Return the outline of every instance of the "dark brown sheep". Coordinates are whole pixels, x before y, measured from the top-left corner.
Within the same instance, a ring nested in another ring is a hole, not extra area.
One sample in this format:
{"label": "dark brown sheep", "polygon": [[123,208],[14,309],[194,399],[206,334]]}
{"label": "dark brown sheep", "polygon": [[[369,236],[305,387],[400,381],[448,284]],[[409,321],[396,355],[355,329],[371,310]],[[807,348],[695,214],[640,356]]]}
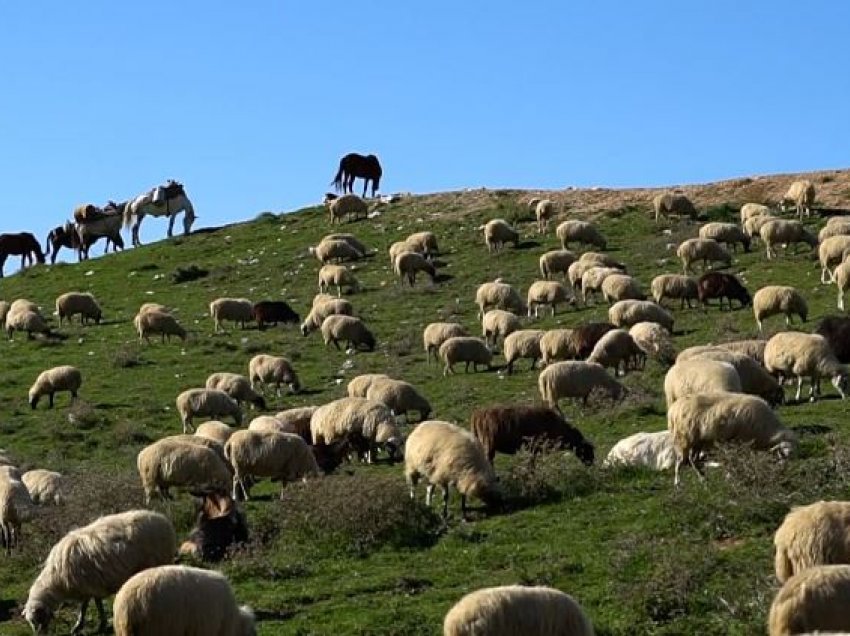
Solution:
{"label": "dark brown sheep", "polygon": [[275,325],[279,322],[285,323],[300,323],[300,316],[285,302],[281,301],[261,301],[253,305],[253,314],[260,330],[264,329],[267,323]]}
{"label": "dark brown sheep", "polygon": [[180,547],[180,554],[188,554],[205,561],[219,561],[225,557],[230,546],[248,543],[248,529],[245,515],[238,509],[233,499],[227,494],[210,494],[204,495],[196,523],[187,540]]}
{"label": "dark brown sheep", "polygon": [[612,323],[590,323],[576,327],[572,332],[571,337],[574,344],[573,349],[577,354],[579,359],[586,359],[592,352],[598,341],[608,332],[616,328]]}
{"label": "dark brown sheep", "polygon": [[850,364],[850,317],[832,315],[823,318],[813,332],[824,337],[828,342],[839,362],[843,364]]}
{"label": "dark brown sheep", "polygon": [[719,298],[721,310],[724,298],[728,301],[730,310],[732,309],[732,300],[738,300],[742,307],[751,305],[752,301],[750,294],[740,281],[733,275],[720,272],[710,272],[701,276],[697,283],[699,300],[704,307],[709,299]]}

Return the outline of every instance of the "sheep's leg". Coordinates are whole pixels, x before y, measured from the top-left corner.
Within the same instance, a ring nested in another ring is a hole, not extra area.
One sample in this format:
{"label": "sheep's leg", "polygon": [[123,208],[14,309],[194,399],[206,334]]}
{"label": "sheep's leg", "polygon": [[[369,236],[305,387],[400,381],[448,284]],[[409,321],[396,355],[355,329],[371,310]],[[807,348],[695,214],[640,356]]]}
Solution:
{"label": "sheep's leg", "polygon": [[430,507],[432,505],[432,501],[435,488],[435,485],[429,483],[426,488],[426,494],[425,503],[426,507]]}
{"label": "sheep's leg", "polygon": [[55,393],[51,392],[48,395],[48,404],[49,408],[53,408],[54,406],[54,394]]}
{"label": "sheep's leg", "polygon": [[810,383],[809,402],[815,402],[817,398],[815,395],[820,393],[819,388],[819,380],[813,375],[810,379]]}
{"label": "sheep's leg", "polygon": [[799,402],[801,398],[801,397],[803,378],[802,376],[798,375],[797,378],[797,389],[795,399],[795,401]]}
{"label": "sheep's leg", "polygon": [[71,634],[75,635],[81,633],[85,623],[85,617],[90,599],[88,598],[81,603],[77,621],[72,628]]}
{"label": "sheep's leg", "polygon": [[[442,486],[443,500],[443,518],[446,519],[448,518],[449,492],[449,487],[447,484]],[[462,495],[461,500],[461,505],[463,513],[463,517],[465,520],[465,496]]]}
{"label": "sheep's leg", "polygon": [[838,292],[838,309],[842,311],[844,310],[844,290],[839,287]]}
{"label": "sheep's leg", "polygon": [[98,598],[94,601],[98,612],[99,620],[99,633],[107,633],[108,629],[108,621],[102,599]]}

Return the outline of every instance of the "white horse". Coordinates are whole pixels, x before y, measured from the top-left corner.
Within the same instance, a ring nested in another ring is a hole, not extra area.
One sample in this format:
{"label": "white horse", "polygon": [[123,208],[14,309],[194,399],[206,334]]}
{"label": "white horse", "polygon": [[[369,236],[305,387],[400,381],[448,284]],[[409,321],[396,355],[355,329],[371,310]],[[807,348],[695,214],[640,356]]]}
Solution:
{"label": "white horse", "polygon": [[169,216],[168,234],[169,238],[173,236],[173,228],[176,217],[180,212],[184,212],[183,225],[185,235],[189,234],[192,225],[196,218],[193,206],[186,194],[182,185],[170,179],[166,185],[157,187],[131,200],[124,209],[123,217],[124,227],[132,227],[132,242],[134,246],[140,246],[139,228],[145,215],[156,217]]}

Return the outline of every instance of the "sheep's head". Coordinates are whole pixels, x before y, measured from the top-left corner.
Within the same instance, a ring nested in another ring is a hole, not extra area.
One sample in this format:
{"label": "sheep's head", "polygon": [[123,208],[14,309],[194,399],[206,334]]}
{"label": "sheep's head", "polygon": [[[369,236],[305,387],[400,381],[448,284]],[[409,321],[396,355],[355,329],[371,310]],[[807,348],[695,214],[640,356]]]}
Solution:
{"label": "sheep's head", "polygon": [[585,440],[583,440],[575,446],[574,451],[576,457],[586,465],[589,466],[593,465],[595,457],[595,450],[593,444]]}
{"label": "sheep's head", "polygon": [[842,399],[845,399],[848,388],[848,383],[850,383],[850,376],[848,376],[848,372],[845,370],[833,376],[831,382],[834,387],[840,394]]}
{"label": "sheep's head", "polygon": [[29,624],[35,634],[47,634],[49,626],[53,616],[53,609],[42,602],[37,600],[28,600],[21,614]]}
{"label": "sheep's head", "polygon": [[253,406],[259,410],[266,410],[267,409],[265,398],[261,395],[257,395],[252,401]]}

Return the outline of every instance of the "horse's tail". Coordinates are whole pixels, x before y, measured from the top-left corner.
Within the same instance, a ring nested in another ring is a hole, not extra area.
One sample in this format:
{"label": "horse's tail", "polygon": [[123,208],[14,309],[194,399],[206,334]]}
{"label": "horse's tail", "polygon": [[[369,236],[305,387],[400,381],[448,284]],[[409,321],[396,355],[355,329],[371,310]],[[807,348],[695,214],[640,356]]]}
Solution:
{"label": "horse's tail", "polygon": [[344,164],[344,160],[340,160],[339,170],[331,183],[334,187],[337,192],[341,191],[343,186],[343,181],[345,174]]}
{"label": "horse's tail", "polygon": [[51,230],[48,235],[46,240],[44,249],[45,257],[49,257],[51,251],[51,247],[52,239],[55,233],[55,230]]}
{"label": "horse's tail", "polygon": [[134,206],[133,205],[134,201],[131,200],[126,202],[124,206],[122,215],[123,219],[123,225],[126,229],[132,225],[134,216],[133,211]]}

